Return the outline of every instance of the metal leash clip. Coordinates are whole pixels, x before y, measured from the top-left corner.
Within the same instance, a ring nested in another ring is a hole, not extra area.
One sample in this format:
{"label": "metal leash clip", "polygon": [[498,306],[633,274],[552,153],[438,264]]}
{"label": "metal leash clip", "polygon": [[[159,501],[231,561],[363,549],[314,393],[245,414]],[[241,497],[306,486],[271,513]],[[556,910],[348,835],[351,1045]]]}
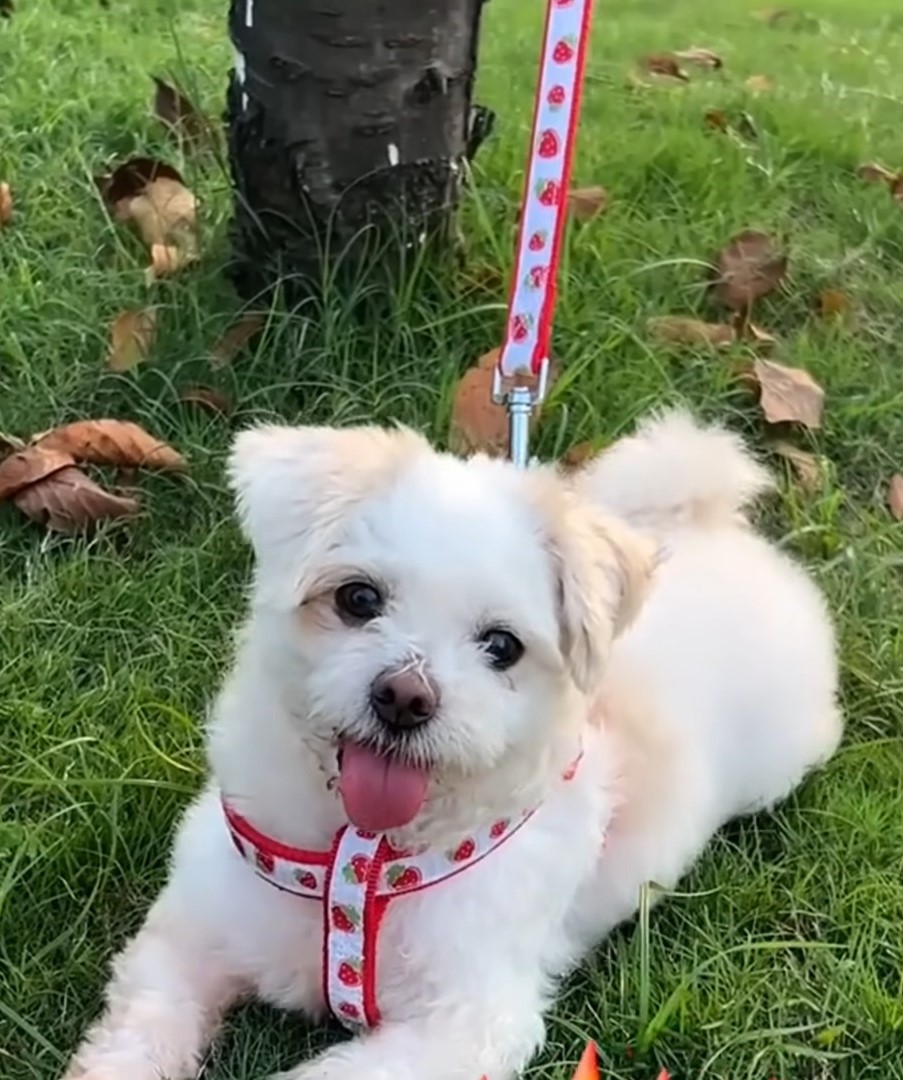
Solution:
{"label": "metal leash clip", "polygon": [[495,404],[506,406],[509,416],[509,458],[516,467],[523,468],[530,464],[529,451],[530,420],[534,412],[544,400],[548,389],[549,361],[546,357],[540,364],[538,375],[531,377],[532,385],[517,381],[518,375],[505,379],[498,364],[495,368],[493,378],[492,399]]}

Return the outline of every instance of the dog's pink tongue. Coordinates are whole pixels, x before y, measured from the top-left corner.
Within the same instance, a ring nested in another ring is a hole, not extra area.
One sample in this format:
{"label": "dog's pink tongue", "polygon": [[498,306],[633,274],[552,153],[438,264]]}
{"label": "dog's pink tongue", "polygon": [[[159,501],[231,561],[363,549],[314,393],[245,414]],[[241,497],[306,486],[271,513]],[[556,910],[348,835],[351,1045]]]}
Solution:
{"label": "dog's pink tongue", "polygon": [[426,771],[390,758],[380,756],[373,751],[353,743],[343,745],[340,769],[339,790],[347,816],[356,827],[370,831],[383,832],[405,826],[415,817],[425,800],[429,778]]}

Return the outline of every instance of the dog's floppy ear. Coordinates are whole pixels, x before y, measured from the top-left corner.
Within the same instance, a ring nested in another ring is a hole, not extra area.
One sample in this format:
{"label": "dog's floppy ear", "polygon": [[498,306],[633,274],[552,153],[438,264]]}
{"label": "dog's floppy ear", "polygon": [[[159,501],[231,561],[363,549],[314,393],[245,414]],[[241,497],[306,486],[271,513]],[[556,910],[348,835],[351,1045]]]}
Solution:
{"label": "dog's floppy ear", "polygon": [[591,693],[599,684],[612,640],[630,624],[642,605],[656,562],[655,547],[624,524],[571,497],[565,500],[565,513],[559,517],[552,535],[550,547],[558,582],[562,651],[568,663],[574,682],[582,692]]}
{"label": "dog's floppy ear", "polygon": [[265,601],[294,606],[303,594],[311,574],[335,540],[350,510],[366,495],[388,483],[401,464],[428,447],[423,439],[408,429],[302,427],[270,426],[246,430],[236,437],[228,465],[228,477],[236,498],[237,513],[244,533],[253,546],[258,562],[258,592]]}

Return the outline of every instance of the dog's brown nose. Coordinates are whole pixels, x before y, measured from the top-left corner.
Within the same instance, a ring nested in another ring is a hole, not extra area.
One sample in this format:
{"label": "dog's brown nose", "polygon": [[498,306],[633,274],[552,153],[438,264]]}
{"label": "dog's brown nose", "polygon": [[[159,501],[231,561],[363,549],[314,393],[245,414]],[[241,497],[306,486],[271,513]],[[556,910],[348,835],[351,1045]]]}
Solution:
{"label": "dog's brown nose", "polygon": [[386,726],[404,729],[409,729],[429,721],[435,714],[438,706],[439,694],[435,683],[427,674],[417,667],[407,666],[403,668],[386,669],[371,684],[370,702],[373,712]]}

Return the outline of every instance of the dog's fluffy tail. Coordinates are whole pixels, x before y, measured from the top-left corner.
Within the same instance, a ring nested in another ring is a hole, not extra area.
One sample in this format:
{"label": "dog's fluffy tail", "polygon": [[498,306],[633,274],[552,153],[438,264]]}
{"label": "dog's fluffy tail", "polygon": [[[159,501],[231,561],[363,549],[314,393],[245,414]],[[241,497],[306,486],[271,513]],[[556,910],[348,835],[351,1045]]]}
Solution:
{"label": "dog's fluffy tail", "polygon": [[584,468],[574,482],[589,499],[637,526],[659,530],[689,525],[714,526],[734,521],[755,498],[774,486],[770,475],[751,455],[740,437],[718,426],[701,427],[687,411],[677,410],[651,417],[641,423],[634,435],[620,440]]}

